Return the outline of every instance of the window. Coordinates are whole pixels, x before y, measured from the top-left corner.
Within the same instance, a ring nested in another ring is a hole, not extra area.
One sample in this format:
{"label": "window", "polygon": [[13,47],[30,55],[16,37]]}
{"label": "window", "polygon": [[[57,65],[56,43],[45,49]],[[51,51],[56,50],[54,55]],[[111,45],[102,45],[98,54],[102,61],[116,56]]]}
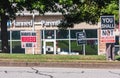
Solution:
{"label": "window", "polygon": [[76,33],[78,32],[82,32],[84,30],[72,30],[69,32],[71,32],[70,36],[72,37],[70,38],[76,38]]}
{"label": "window", "polygon": [[56,33],[56,39],[68,39],[69,38],[69,34],[68,30],[57,30]]}
{"label": "window", "polygon": [[20,40],[20,31],[12,31],[12,40]]}
{"label": "window", "polygon": [[21,48],[21,41],[12,41],[12,53],[24,53],[25,51],[25,49],[23,48]]}
{"label": "window", "polygon": [[97,38],[97,30],[85,30],[86,34],[86,38]]}
{"label": "window", "polygon": [[45,39],[54,39],[54,30],[45,30]]}

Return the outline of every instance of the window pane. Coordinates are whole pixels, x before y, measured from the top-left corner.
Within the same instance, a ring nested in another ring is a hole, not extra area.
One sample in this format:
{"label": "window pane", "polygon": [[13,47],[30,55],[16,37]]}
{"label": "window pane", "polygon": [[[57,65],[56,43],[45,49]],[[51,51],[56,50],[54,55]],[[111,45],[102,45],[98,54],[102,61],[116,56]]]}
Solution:
{"label": "window pane", "polygon": [[20,40],[20,31],[12,31],[12,40]]}
{"label": "window pane", "polygon": [[45,30],[45,39],[54,39],[54,30]]}
{"label": "window pane", "polygon": [[[69,52],[69,41],[67,40],[57,40],[56,45],[58,54],[68,54]],[[59,50],[59,51],[58,52],[58,50]]]}
{"label": "window pane", "polygon": [[13,41],[12,44],[12,52],[15,53],[25,53],[25,49],[21,48],[21,41]]}
{"label": "window pane", "polygon": [[69,38],[69,34],[68,30],[57,30],[56,33],[56,38],[59,39],[68,39]]}
{"label": "window pane", "polygon": [[70,36],[71,34],[71,38],[76,38],[76,33],[78,32],[82,32],[82,30],[73,30],[69,31],[71,32]]}
{"label": "window pane", "polygon": [[85,47],[86,51],[86,54],[89,55],[97,55],[98,47],[97,48],[98,44],[97,40],[87,40],[87,43]]}
{"label": "window pane", "polygon": [[86,34],[86,38],[97,38],[97,30],[85,30]]}
{"label": "window pane", "polygon": [[82,47],[82,45],[78,45],[76,40],[71,40],[71,52],[75,52],[81,54],[83,54]]}

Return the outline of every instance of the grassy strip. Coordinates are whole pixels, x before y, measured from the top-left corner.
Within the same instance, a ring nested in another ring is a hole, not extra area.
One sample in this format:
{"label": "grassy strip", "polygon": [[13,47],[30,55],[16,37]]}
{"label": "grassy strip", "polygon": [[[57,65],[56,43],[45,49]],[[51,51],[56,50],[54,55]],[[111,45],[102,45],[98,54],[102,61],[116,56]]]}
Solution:
{"label": "grassy strip", "polygon": [[73,62],[74,60],[74,62],[89,61],[105,61],[105,56],[91,55],[85,55],[87,56],[79,55],[39,55],[41,54],[37,55],[25,54],[0,54],[0,60],[7,60],[5,61],[10,60],[16,61],[27,62],[69,62],[69,61]]}
{"label": "grassy strip", "polygon": [[[109,62],[107,61],[106,61],[106,57],[104,56],[98,55],[100,56],[96,55],[85,55],[87,56],[81,55],[43,55],[39,54],[39,55],[25,54],[0,54],[0,61],[9,61],[24,62]],[[120,58],[120,56],[116,56],[116,59],[119,60]]]}

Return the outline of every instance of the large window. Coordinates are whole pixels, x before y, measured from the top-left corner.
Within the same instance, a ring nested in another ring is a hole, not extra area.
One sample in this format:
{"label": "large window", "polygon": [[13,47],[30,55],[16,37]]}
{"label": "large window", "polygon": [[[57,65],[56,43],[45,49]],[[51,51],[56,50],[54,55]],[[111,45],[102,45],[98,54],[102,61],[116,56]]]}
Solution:
{"label": "large window", "polygon": [[12,31],[12,40],[20,40],[20,31]]}
{"label": "large window", "polygon": [[76,38],[76,33],[78,32],[82,32],[84,30],[71,30],[70,33],[71,38]]}
{"label": "large window", "polygon": [[[44,36],[46,40],[47,39],[55,39],[56,41],[56,50],[59,55],[59,52],[62,52],[64,55],[64,53],[68,53],[69,55],[69,53],[78,54],[83,54],[83,52],[84,50],[86,54],[89,55],[96,55],[98,50],[98,42],[97,33],[97,29],[92,29],[86,30],[88,29],[81,30],[83,29],[79,30],[78,29],[76,30],[44,30],[46,31],[42,30],[42,40]],[[83,47],[83,44],[79,45],[77,43],[76,33],[79,32],[84,32],[82,31],[86,32],[86,40],[85,38],[86,42],[85,47]],[[44,47],[44,44],[43,45]]]}
{"label": "large window", "polygon": [[68,30],[57,30],[56,33],[56,39],[68,39],[69,38],[69,34]]}
{"label": "large window", "polygon": [[89,38],[97,38],[97,29],[93,30],[85,30],[86,34],[86,37]]}
{"label": "large window", "polygon": [[11,38],[13,39],[9,41],[11,41],[12,50],[12,53],[25,53],[25,49],[21,48],[21,44],[20,35],[20,31],[11,31],[12,33]]}
{"label": "large window", "polygon": [[83,49],[82,45],[78,45],[76,40],[71,40],[71,52],[80,53],[78,54],[83,54]]}
{"label": "large window", "polygon": [[87,40],[86,47],[85,45],[86,54],[89,55],[97,55],[98,47],[97,48],[98,44],[97,40]]}
{"label": "large window", "polygon": [[54,30],[45,30],[45,39],[54,39],[55,35],[54,34]]}
{"label": "large window", "polygon": [[[60,51],[60,52],[69,53],[69,41],[67,40],[58,40],[55,42],[57,42],[56,46],[57,48],[57,52],[59,47]],[[58,54],[59,54],[59,53],[58,52]]]}
{"label": "large window", "polygon": [[22,48],[21,47],[21,41],[12,41],[12,53],[24,53],[25,50]]}

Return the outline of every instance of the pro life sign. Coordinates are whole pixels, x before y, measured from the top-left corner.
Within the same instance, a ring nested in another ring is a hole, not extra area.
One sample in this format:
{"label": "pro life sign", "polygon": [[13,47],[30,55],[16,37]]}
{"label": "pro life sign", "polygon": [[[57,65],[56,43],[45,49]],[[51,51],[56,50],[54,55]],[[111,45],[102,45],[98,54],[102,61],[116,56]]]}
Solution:
{"label": "pro life sign", "polygon": [[21,46],[22,48],[26,48],[37,47],[36,42],[36,32],[34,31],[21,31]]}
{"label": "pro life sign", "polygon": [[108,43],[115,43],[115,36],[114,31],[115,23],[114,16],[101,16],[101,42]]}

